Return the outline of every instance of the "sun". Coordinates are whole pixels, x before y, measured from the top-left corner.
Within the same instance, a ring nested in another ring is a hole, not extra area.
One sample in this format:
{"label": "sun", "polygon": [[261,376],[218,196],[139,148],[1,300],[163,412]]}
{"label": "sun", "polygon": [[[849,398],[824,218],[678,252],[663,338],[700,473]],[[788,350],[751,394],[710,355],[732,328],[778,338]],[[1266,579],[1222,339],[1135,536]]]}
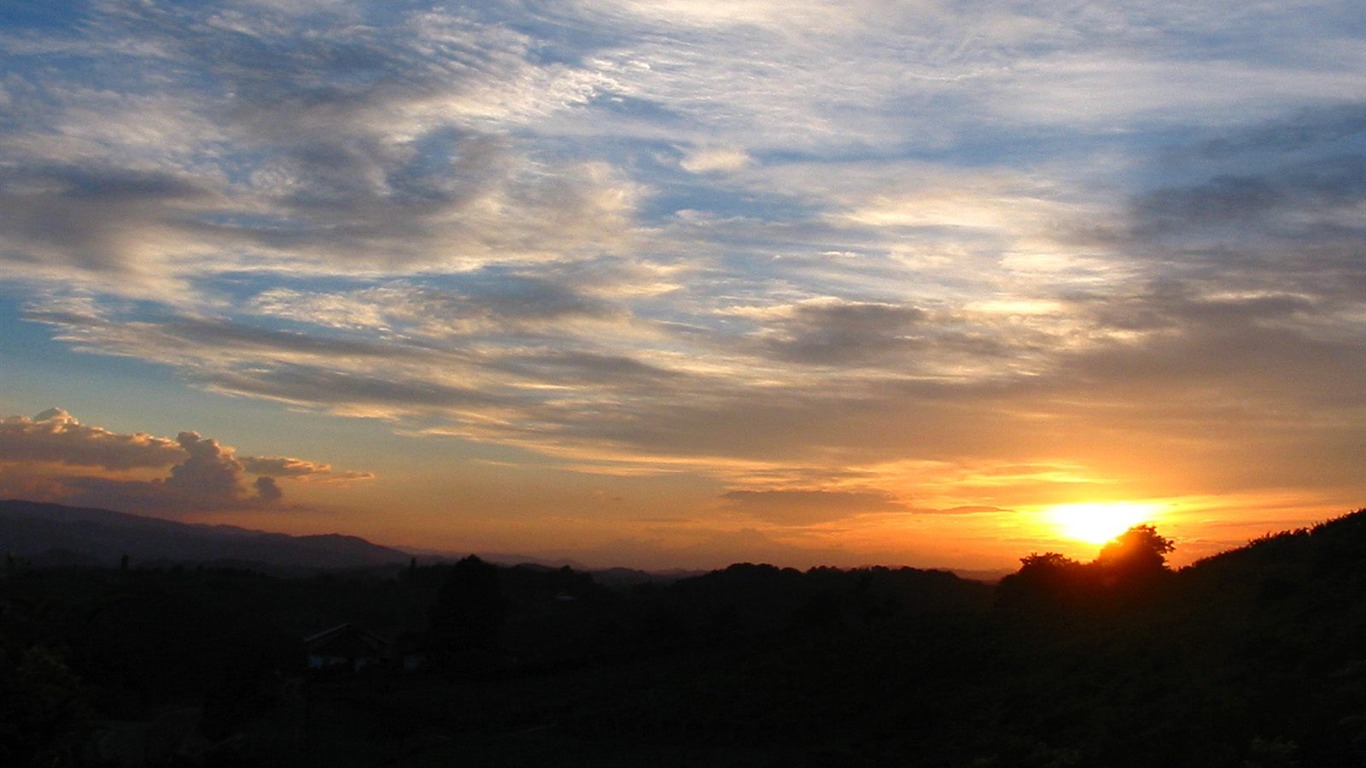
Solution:
{"label": "sun", "polygon": [[1093,544],[1103,544],[1122,534],[1132,526],[1152,521],[1159,505],[1131,502],[1092,502],[1057,505],[1048,508],[1048,519],[1064,537]]}

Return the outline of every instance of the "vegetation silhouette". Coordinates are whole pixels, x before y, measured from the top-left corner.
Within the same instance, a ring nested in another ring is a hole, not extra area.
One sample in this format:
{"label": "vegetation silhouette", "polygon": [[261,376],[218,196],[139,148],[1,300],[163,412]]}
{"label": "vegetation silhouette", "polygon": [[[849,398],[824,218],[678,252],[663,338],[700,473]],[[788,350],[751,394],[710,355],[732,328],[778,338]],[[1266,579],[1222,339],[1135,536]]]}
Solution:
{"label": "vegetation silhouette", "polygon": [[1174,548],[1174,542],[1161,535],[1151,524],[1140,524],[1132,527],[1104,545],[1096,559],[1089,563],[1082,563],[1055,552],[1035,553],[1021,559],[1020,570],[1001,579],[997,592],[998,605],[1010,609],[1040,610],[1048,607],[1094,607],[1100,601],[1112,606],[1156,595],[1173,575],[1165,559]]}
{"label": "vegetation silhouette", "polygon": [[[1026,555],[1017,571],[993,585],[913,568],[795,569],[748,563],[689,578],[639,578],[615,588],[570,568],[499,566],[475,558],[294,578],[226,568],[71,567],[38,569],[13,560],[0,579],[0,761],[7,766],[526,766],[1021,766],[1359,766],[1366,763],[1366,509],[1313,527],[1277,534],[1175,571],[1166,561],[1175,544],[1150,526],[1135,526],[1083,563],[1053,552]],[[348,673],[309,670],[301,639],[347,623],[392,640],[392,659]],[[158,729],[172,722],[196,726],[158,752],[146,749]]]}
{"label": "vegetation silhouette", "polygon": [[469,556],[456,563],[450,571],[436,596],[435,604],[431,609],[426,647],[432,664],[452,676],[478,673],[495,667],[498,662],[507,607],[500,582],[497,567],[474,556]]}
{"label": "vegetation silhouette", "polygon": [[1141,524],[1132,527],[1103,547],[1095,562],[1097,567],[1114,579],[1121,580],[1145,579],[1158,577],[1167,571],[1166,557],[1174,548],[1174,544],[1168,539],[1160,535],[1152,525]]}

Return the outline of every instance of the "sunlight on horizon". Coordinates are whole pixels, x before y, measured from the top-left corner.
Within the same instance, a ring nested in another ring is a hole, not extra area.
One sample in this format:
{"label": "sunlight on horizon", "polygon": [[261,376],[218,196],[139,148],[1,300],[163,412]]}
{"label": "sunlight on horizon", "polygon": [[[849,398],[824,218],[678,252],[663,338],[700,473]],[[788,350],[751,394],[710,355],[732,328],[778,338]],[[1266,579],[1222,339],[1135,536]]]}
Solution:
{"label": "sunlight on horizon", "polygon": [[1047,520],[1063,537],[1092,544],[1105,544],[1135,525],[1154,522],[1162,505],[1150,503],[1126,502],[1088,502],[1055,505],[1046,509]]}

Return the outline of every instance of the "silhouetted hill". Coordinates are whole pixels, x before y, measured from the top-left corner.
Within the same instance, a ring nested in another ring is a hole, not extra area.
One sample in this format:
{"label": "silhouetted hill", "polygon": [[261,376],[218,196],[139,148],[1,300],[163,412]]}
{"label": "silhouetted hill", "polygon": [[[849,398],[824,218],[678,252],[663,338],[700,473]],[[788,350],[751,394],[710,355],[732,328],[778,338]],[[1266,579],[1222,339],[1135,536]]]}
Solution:
{"label": "silhouetted hill", "polygon": [[[1309,528],[1266,537],[1175,572],[1165,566],[1166,539],[1152,529],[1084,564],[1056,555],[1032,555],[996,587],[941,571],[880,568],[795,570],[747,563],[672,581],[642,581],[625,571],[614,589],[570,567],[499,566],[470,557],[459,562],[289,578],[229,569],[8,568],[0,572],[0,651],[22,665],[1,665],[0,700],[0,731],[88,745],[90,732],[52,719],[81,716],[82,696],[98,719],[150,719],[194,701],[203,705],[199,730],[216,738],[235,733],[236,754],[205,765],[508,766],[748,765],[985,768],[1201,766],[1207,768],[1366,766],[1366,510]],[[387,636],[416,671],[392,664],[363,673],[305,671],[301,637],[344,622]],[[176,524],[37,505],[40,522],[167,534]],[[52,552],[55,562],[82,563],[79,549]],[[0,522],[24,516],[0,503]],[[260,536],[234,528],[228,538]]]}
{"label": "silhouetted hill", "polygon": [[615,588],[627,588],[649,584],[662,585],[683,579],[701,575],[704,572],[685,570],[670,570],[653,572],[621,567],[616,567],[603,570],[593,570],[589,571],[597,582],[605,586]]}
{"label": "silhouetted hill", "polygon": [[111,511],[18,500],[0,500],[0,550],[31,561],[35,566],[85,564],[117,565],[125,554],[133,564],[168,563],[233,564],[239,566],[263,566],[277,570],[315,570],[387,565],[408,562],[408,554],[355,537],[335,534],[297,536],[257,531],[223,525],[189,524]]}
{"label": "silhouetted hill", "polygon": [[1020,578],[1027,567],[1001,584],[1000,640],[1009,666],[1003,677],[1009,715],[999,727],[1047,743],[1051,756],[1068,756],[1080,765],[1366,766],[1366,509],[1312,527],[1271,535],[1184,568],[1129,584],[1106,582],[1090,564],[1062,567],[1059,580]]}
{"label": "silhouetted hill", "polygon": [[1246,587],[1250,582],[1259,583],[1268,579],[1286,579],[1294,581],[1341,578],[1353,578],[1364,574],[1358,569],[1366,560],[1366,508],[1313,526],[1262,537],[1243,547],[1216,555],[1197,562],[1184,571],[1195,582],[1219,582],[1229,588]]}

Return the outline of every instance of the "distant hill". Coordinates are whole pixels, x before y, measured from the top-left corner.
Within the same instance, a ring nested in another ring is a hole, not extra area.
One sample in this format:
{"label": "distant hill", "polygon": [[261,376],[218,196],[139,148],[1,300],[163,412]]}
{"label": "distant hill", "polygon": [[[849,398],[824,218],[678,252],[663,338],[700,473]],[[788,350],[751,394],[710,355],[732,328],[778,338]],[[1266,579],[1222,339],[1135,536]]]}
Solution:
{"label": "distant hill", "polygon": [[161,564],[216,564],[276,571],[323,570],[390,565],[408,562],[408,553],[375,544],[358,537],[335,534],[298,536],[250,530],[226,525],[189,524],[105,510],[17,500],[0,500],[0,550],[40,566],[79,565],[117,565],[125,554],[134,565]]}

